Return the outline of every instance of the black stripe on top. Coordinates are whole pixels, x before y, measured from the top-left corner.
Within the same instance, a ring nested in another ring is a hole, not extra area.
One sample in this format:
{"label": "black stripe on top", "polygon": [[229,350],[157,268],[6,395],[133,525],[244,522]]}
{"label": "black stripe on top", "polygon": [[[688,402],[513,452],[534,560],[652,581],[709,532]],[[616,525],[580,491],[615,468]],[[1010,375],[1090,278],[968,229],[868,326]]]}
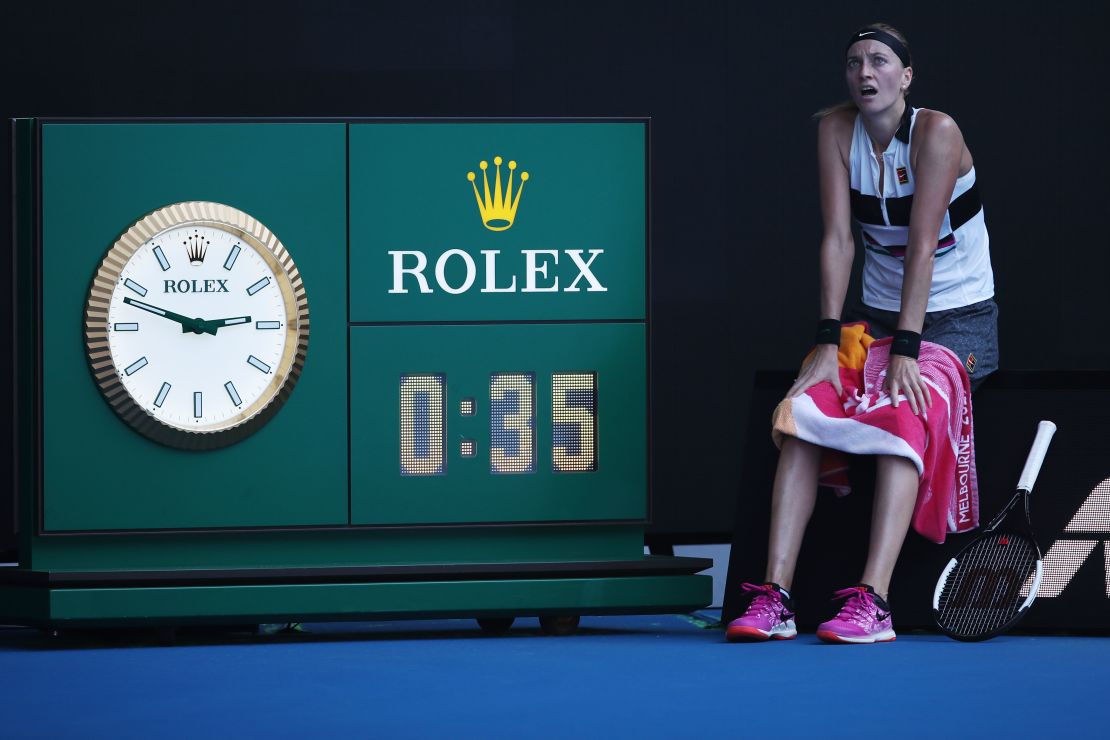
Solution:
{"label": "black stripe on top", "polygon": [[852,216],[861,223],[880,225],[884,223],[880,199],[874,196],[865,196],[859,190],[851,189],[850,194]]}
{"label": "black stripe on top", "polygon": [[[858,222],[879,225],[884,224],[881,201],[877,196],[864,195],[853,188],[850,193],[852,214]],[[890,219],[890,226],[909,226],[909,219],[912,208],[913,194],[901,198],[886,198],[887,213]]]}
{"label": "black stripe on top", "polygon": [[951,227],[953,231],[966,223],[983,209],[977,185],[977,183],[970,188],[950,203],[948,210],[950,218]]}
{"label": "black stripe on top", "polygon": [[[955,231],[981,211],[982,204],[976,183],[950,203],[948,210],[952,230]],[[850,195],[852,216],[861,223],[880,225],[884,224],[881,201],[877,196],[864,195],[857,190],[851,188]],[[887,212],[891,226],[908,227],[912,210],[913,194],[901,197],[886,199]]]}

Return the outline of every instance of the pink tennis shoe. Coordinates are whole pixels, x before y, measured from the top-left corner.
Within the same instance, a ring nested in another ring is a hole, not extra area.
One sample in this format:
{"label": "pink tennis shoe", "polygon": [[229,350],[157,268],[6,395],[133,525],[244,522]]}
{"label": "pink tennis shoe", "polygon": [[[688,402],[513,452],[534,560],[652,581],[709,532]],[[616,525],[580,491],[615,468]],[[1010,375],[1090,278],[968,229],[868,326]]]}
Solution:
{"label": "pink tennis shoe", "polygon": [[892,627],[891,612],[889,605],[866,584],[856,586],[834,592],[834,600],[844,600],[836,617],[819,625],[816,633],[819,639],[828,643],[843,643],[856,644],[894,641],[897,637]]}
{"label": "pink tennis shoe", "polygon": [[758,584],[744,583],[741,589],[754,594],[743,616],[731,621],[727,627],[726,636],[728,641],[733,642],[747,641],[764,641],[769,639],[784,640],[795,638],[797,634],[793,604],[787,592],[775,583]]}

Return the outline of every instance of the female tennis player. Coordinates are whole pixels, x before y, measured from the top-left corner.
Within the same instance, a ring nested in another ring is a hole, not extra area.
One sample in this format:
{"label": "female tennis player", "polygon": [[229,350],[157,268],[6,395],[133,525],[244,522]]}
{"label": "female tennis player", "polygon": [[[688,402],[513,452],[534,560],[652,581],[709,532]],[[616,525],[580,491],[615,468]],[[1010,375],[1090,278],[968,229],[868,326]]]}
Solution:
{"label": "female tennis player", "polygon": [[[849,318],[866,321],[874,338],[893,337],[883,390],[894,407],[907,402],[915,414],[924,414],[933,402],[916,360],[922,339],[950,349],[965,367],[973,388],[997,367],[997,314],[988,239],[971,154],[955,121],[943,112],[912,108],[906,100],[915,74],[908,44],[903,34],[887,24],[873,24],[853,33],[846,46],[845,74],[850,100],[819,113],[818,146],[823,235],[820,247],[821,313],[814,349],[787,396],[793,399],[819,383],[829,383],[843,396],[838,367],[841,319],[855,252],[851,221],[859,224],[864,248],[862,302]],[[815,506],[820,461],[824,448],[789,435],[783,441],[774,484],[768,562],[764,583],[742,585],[753,596],[744,614],[729,624],[727,634],[731,642],[792,638],[797,635],[790,591],[803,534]],[[872,643],[896,639],[887,598],[892,572],[912,519],[919,483],[918,469],[905,456],[877,456],[876,486],[868,557],[858,585],[834,593],[840,613],[820,626],[817,635],[827,642]]]}

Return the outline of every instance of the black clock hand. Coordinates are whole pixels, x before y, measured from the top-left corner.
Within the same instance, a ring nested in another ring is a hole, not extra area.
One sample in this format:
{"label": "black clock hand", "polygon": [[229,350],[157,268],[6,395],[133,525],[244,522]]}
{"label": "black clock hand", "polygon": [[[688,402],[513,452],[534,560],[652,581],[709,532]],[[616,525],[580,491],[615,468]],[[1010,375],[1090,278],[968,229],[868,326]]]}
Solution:
{"label": "black clock hand", "polygon": [[209,329],[197,319],[188,317],[142,302],[133,300],[129,297],[124,297],[124,303],[159,316],[163,317],[181,324],[183,333],[188,332],[192,332],[197,334],[208,333],[215,335],[215,329]]}

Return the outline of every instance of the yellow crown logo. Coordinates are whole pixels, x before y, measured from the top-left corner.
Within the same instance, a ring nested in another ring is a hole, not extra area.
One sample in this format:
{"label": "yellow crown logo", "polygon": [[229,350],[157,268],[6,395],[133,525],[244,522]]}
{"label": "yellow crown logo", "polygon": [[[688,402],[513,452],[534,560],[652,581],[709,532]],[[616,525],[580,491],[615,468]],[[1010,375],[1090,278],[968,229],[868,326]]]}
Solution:
{"label": "yellow crown logo", "polygon": [[524,184],[529,178],[528,172],[521,172],[519,186],[514,197],[512,192],[514,173],[518,164],[514,161],[508,161],[509,175],[506,189],[502,191],[501,173],[502,157],[496,156],[493,161],[497,168],[492,198],[487,174],[488,164],[485,160],[480,162],[484,189],[484,198],[479,192],[475,181],[476,177],[473,171],[467,173],[467,178],[472,185],[482,221],[486,228],[493,231],[505,231],[513,225]]}

